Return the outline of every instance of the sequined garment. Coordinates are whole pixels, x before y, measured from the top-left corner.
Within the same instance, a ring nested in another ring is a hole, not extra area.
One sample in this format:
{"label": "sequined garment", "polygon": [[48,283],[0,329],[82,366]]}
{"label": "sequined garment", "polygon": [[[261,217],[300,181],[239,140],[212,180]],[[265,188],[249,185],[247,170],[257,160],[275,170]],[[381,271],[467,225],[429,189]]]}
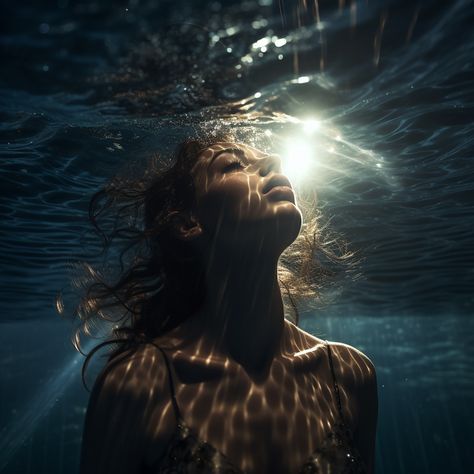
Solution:
{"label": "sequined garment", "polygon": [[[233,465],[224,455],[210,444],[200,439],[197,435],[185,422],[181,415],[176,401],[169,362],[165,352],[157,346],[163,354],[168,370],[173,404],[177,420],[177,431],[170,442],[166,451],[156,465],[143,470],[142,474],[245,474],[241,469]],[[312,473],[325,474],[366,474],[363,462],[358,452],[352,445],[352,436],[343,419],[339,390],[335,376],[329,343],[326,341],[329,360],[338,406],[340,420],[327,435],[320,447],[310,456],[299,470],[297,474],[308,474]]]}

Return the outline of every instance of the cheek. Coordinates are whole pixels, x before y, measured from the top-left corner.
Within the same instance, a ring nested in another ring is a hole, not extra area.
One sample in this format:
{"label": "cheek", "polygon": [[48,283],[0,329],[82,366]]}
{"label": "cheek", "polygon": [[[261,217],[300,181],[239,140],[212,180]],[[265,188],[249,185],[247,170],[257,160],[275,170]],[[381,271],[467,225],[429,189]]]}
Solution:
{"label": "cheek", "polygon": [[256,239],[264,239],[267,244],[276,245],[281,250],[293,242],[300,230],[302,219],[300,211],[294,204],[287,201],[275,201],[261,195],[261,183],[259,177],[246,174],[236,174],[222,179],[216,179],[208,181],[207,186],[201,186],[198,195],[198,213],[201,224],[208,235],[218,236],[223,241],[233,245],[237,243],[244,245],[255,243]]}
{"label": "cheek", "polygon": [[217,180],[208,185],[204,193],[200,196],[198,205],[201,219],[208,224],[219,221],[221,226],[225,223],[234,223],[258,218],[265,209],[265,205],[258,191],[258,182],[247,175],[242,174],[236,175],[225,179]]}

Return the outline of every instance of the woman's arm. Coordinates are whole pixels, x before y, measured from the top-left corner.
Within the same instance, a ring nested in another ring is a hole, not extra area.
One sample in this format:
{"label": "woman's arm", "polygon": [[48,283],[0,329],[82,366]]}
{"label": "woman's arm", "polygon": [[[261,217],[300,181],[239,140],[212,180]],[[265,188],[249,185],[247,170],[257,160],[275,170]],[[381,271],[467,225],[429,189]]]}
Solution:
{"label": "woman's arm", "polygon": [[118,362],[111,361],[98,378],[91,394],[85,420],[81,453],[80,474],[138,474],[144,457],[146,446],[146,421],[156,404],[153,394],[157,392],[151,384],[155,384],[160,378],[153,373],[157,370],[150,365],[150,358],[146,356],[146,351],[142,350],[129,357],[125,358]]}

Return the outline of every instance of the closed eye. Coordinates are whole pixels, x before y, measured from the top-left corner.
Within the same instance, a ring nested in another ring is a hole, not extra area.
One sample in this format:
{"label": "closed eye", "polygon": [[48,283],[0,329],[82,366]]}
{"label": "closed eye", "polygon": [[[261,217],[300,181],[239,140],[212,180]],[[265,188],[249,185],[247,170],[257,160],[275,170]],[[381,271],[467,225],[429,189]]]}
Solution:
{"label": "closed eye", "polygon": [[231,171],[235,169],[239,169],[239,168],[243,169],[245,165],[244,164],[241,160],[235,160],[231,162],[224,166],[223,170],[224,172]]}

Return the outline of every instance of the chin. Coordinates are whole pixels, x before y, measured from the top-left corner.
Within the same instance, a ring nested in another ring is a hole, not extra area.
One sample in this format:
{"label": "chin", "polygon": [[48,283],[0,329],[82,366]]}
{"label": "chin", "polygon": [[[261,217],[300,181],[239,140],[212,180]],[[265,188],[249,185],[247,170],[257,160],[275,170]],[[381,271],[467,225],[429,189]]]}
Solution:
{"label": "chin", "polygon": [[299,226],[301,227],[302,221],[302,214],[299,208],[293,203],[289,201],[285,201],[287,202],[282,202],[277,204],[275,211],[275,215],[278,220],[289,220],[299,222]]}
{"label": "chin", "polygon": [[293,204],[288,202],[279,206],[275,215],[276,219],[274,224],[272,227],[273,235],[277,237],[280,244],[283,250],[293,243],[298,236],[300,232],[303,221],[301,211]]}

